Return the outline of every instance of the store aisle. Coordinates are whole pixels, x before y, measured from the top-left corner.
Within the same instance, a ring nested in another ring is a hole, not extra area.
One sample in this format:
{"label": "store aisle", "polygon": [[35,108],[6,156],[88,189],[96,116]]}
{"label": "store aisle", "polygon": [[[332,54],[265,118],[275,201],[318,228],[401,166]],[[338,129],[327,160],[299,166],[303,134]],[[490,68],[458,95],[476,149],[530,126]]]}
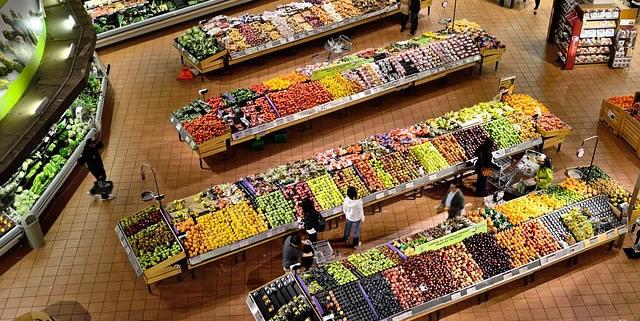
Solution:
{"label": "store aisle", "polygon": [[[468,0],[459,2],[457,16],[476,21],[506,44],[507,52],[497,72],[489,72],[482,76],[462,74],[451,77],[446,85],[436,83],[418,88],[417,93],[399,92],[383,98],[381,105],[365,104],[349,109],[349,117],[341,119],[326,117],[313,120],[311,130],[290,135],[288,144],[269,144],[264,151],[250,152],[246,146],[237,147],[227,158],[213,158],[214,171],[199,170],[197,157],[178,139],[168,120],[169,113],[196,97],[198,88],[208,88],[212,94],[255,83],[311,62],[311,56],[323,50],[320,42],[311,43],[289,56],[271,56],[261,65],[250,63],[233,69],[232,73],[212,75],[205,81],[179,82],[175,80],[181,66],[178,54],[171,44],[172,39],[189,24],[100,51],[102,61],[112,65],[110,78],[116,94],[112,129],[104,160],[110,177],[115,183],[115,200],[108,202],[91,201],[84,193],[92,183],[91,177],[84,181],[46,237],[47,245],[38,251],[33,251],[0,277],[0,320],[10,320],[22,313],[55,305],[56,313],[70,317],[79,313],[72,304],[58,304],[63,301],[78,302],[91,314],[91,320],[252,320],[244,303],[247,292],[281,274],[278,241],[262,245],[246,252],[246,261],[235,263],[232,257],[196,270],[196,279],[185,273],[183,282],[170,278],[148,294],[144,281],[136,278],[113,230],[118,219],[146,206],[137,199],[140,191],[151,188],[150,181],[140,181],[139,165],[148,161],[158,172],[161,189],[169,200],[193,194],[215,183],[228,182],[288,161],[304,158],[331,147],[352,143],[371,134],[407,125],[491,98],[495,94],[500,76],[517,75],[517,91],[527,93],[540,100],[575,129],[559,154],[551,151],[557,170],[586,162],[576,160],[574,154],[582,138],[598,133],[601,139],[596,162],[627,187],[631,188],[640,163],[629,147],[597,123],[602,97],[635,92],[640,82],[640,58],[627,70],[613,70],[602,67],[579,68],[572,71],[562,71],[550,61],[557,50],[545,42],[551,1],[543,1],[537,16],[532,15],[532,0],[511,10],[487,0]],[[569,269],[564,262],[539,274],[534,284],[525,287],[518,281],[491,293],[490,301],[479,305],[472,299],[442,311],[443,320],[640,320],[640,262],[631,262],[619,251],[608,252],[605,246],[582,256],[578,265]],[[414,201],[396,199],[386,202],[382,213],[367,219],[363,227],[364,249],[435,224],[445,218],[434,213],[435,199],[424,197]],[[355,50],[382,45],[405,37],[391,18],[383,26],[369,25],[351,33]],[[444,13],[451,14],[452,6],[444,10],[436,0],[429,17],[422,17],[420,29],[424,31],[438,29],[437,21]],[[253,13],[276,5],[264,1],[254,5]],[[328,232],[323,238],[336,238],[339,232]],[[442,188],[428,194],[441,196]]]}

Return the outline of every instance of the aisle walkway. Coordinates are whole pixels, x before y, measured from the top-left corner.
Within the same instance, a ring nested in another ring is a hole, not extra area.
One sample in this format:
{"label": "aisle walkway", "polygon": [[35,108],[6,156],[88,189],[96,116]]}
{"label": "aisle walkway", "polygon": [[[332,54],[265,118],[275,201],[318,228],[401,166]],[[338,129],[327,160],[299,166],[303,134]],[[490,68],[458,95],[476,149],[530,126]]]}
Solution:
{"label": "aisle walkway", "polygon": [[[211,76],[206,82],[176,82],[180,61],[170,42],[188,24],[99,52],[104,62],[112,64],[110,77],[116,93],[113,126],[109,143],[104,156],[109,175],[116,185],[116,200],[107,203],[91,202],[83,192],[93,182],[87,177],[46,237],[47,245],[41,250],[33,251],[0,278],[0,320],[8,320],[28,310],[53,309],[67,317],[60,320],[84,320],[70,302],[79,302],[91,315],[91,320],[252,320],[243,302],[247,292],[279,275],[279,241],[263,245],[246,252],[247,261],[235,264],[230,258],[197,270],[195,281],[186,273],[184,281],[168,280],[148,294],[143,280],[136,278],[112,230],[118,219],[144,207],[138,200],[138,193],[151,185],[140,180],[138,168],[142,162],[151,162],[158,172],[161,189],[169,199],[191,195],[215,183],[228,182],[288,161],[304,158],[330,147],[352,143],[371,134],[410,124],[492,98],[500,76],[517,75],[518,91],[528,93],[541,100],[576,130],[559,153],[551,152],[558,170],[581,163],[573,157],[581,139],[594,134],[602,135],[596,162],[628,187],[632,185],[640,163],[623,141],[614,137],[596,123],[601,97],[634,92],[640,83],[640,58],[636,57],[632,69],[618,70],[596,67],[562,71],[550,61],[556,49],[547,47],[545,40],[551,1],[544,1],[537,16],[532,15],[532,1],[511,11],[486,0],[469,0],[458,3],[458,16],[474,19],[508,46],[507,54],[498,71],[481,76],[457,75],[445,85],[420,86],[417,94],[402,92],[385,97],[381,106],[364,105],[351,108],[349,117],[339,120],[328,117],[315,120],[311,131],[292,134],[287,145],[269,145],[262,152],[249,152],[245,146],[233,152],[232,160],[215,158],[213,171],[199,170],[197,159],[178,138],[168,121],[169,113],[194,98],[199,88],[205,87],[215,93],[253,84],[310,62],[313,54],[323,50],[320,42],[313,43],[290,56],[271,57],[262,65],[247,65],[235,68],[231,74]],[[538,275],[535,284],[525,287],[516,282],[492,293],[491,301],[479,305],[473,300],[448,308],[443,313],[444,320],[640,320],[640,263],[628,261],[622,253],[601,248],[582,256],[578,266],[569,268],[561,264]],[[415,201],[396,200],[385,203],[384,212],[368,219],[363,228],[365,248],[434,224],[444,218],[434,214],[435,200],[424,197]],[[352,34],[356,50],[404,39],[398,26],[389,22],[382,27],[368,26]],[[421,18],[421,31],[433,30],[443,10],[435,0],[431,16]],[[253,12],[273,8],[276,4],[264,2],[253,5]],[[442,191],[433,191],[435,198]],[[328,232],[324,237],[337,236]]]}

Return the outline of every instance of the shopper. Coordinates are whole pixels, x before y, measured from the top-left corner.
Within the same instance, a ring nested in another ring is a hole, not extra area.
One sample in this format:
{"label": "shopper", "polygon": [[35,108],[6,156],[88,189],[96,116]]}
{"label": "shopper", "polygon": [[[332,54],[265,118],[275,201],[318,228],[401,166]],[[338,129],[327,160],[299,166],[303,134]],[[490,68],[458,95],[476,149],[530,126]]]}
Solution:
{"label": "shopper", "polygon": [[410,2],[409,9],[410,11],[411,27],[409,35],[414,36],[417,30],[418,26],[418,18],[421,7],[421,1],[419,0],[409,0]]}
{"label": "shopper", "polygon": [[314,253],[313,248],[311,244],[305,243],[303,243],[302,248],[302,253],[301,264],[302,266],[305,270],[306,271],[310,270],[314,262]]}
{"label": "shopper", "polygon": [[543,164],[536,170],[535,177],[536,184],[539,189],[544,189],[548,187],[552,184],[553,180],[553,168],[552,163],[550,157],[545,157]]}
{"label": "shopper", "polygon": [[285,238],[282,251],[283,261],[282,260],[283,269],[286,271],[290,270],[291,267],[296,264],[300,264],[301,259],[303,255],[302,246],[302,241],[296,233]]}
{"label": "shopper", "polygon": [[343,242],[348,243],[352,228],[353,226],[353,246],[357,247],[361,246],[360,237],[360,225],[365,219],[362,200],[358,198],[357,192],[355,188],[350,186],[347,190],[346,196],[343,203],[343,210],[346,220]]}
{"label": "shopper", "polygon": [[78,163],[86,166],[89,170],[96,180],[93,187],[89,191],[90,195],[94,196],[100,194],[102,200],[109,200],[113,199],[113,195],[111,194],[112,188],[112,182],[107,181],[106,172],[99,151],[104,146],[101,142],[91,139],[86,144],[81,155],[78,159]]}
{"label": "shopper", "polygon": [[447,219],[452,219],[452,218],[460,216],[464,207],[464,196],[462,192],[458,187],[456,183],[451,183],[447,195],[442,199],[440,207],[448,212],[448,216]]}
{"label": "shopper", "polygon": [[400,32],[404,32],[406,29],[406,25],[409,19],[410,10],[409,9],[409,1],[411,0],[400,0],[400,9],[399,7],[400,17],[401,28]]}
{"label": "shopper", "polygon": [[308,198],[306,198],[301,202],[301,206],[304,214],[303,225],[304,223],[304,228],[308,235],[309,240],[313,243],[318,242],[318,232],[323,232],[326,227],[326,223],[324,219],[320,213],[316,209],[312,200]]}
{"label": "shopper", "polygon": [[498,168],[493,161],[493,156],[492,152],[493,150],[494,142],[491,138],[487,138],[477,149],[475,155],[477,158],[475,165],[475,171],[477,175],[477,179],[475,187],[475,192],[476,196],[483,197],[487,196],[487,183],[488,177],[492,175],[493,170]]}

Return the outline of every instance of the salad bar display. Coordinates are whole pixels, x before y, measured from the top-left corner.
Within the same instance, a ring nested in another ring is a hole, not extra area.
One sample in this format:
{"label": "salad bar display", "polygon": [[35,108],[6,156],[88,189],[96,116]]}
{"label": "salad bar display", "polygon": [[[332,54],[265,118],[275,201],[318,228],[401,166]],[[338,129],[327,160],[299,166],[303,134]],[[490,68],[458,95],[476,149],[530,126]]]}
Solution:
{"label": "salad bar display", "polygon": [[[617,209],[611,204],[606,196],[579,192],[585,199],[551,209],[555,198],[563,194],[555,192],[551,194],[541,191],[522,197],[528,201],[547,205],[548,210],[538,216],[525,218],[506,215],[510,225],[500,230],[480,231],[452,241],[450,237],[456,233],[456,229],[471,225],[465,217],[446,221],[440,225],[415,234],[360,253],[355,253],[342,260],[306,272],[298,277],[286,273],[285,278],[294,279],[305,291],[305,295],[313,302],[319,315],[331,320],[405,320],[423,316],[464,299],[500,286],[506,282],[514,280],[600,245],[618,240],[626,233],[626,225]],[[446,245],[420,253],[414,252],[407,253],[407,243],[416,241],[427,237]],[[487,226],[489,217],[498,217],[488,209],[482,209],[479,216],[473,214],[469,219]],[[256,320],[269,320],[269,316],[251,308]],[[562,186],[576,186],[575,179],[569,178],[569,185],[563,182]],[[558,184],[552,188],[564,189]],[[256,296],[253,291],[248,297]],[[588,186],[592,183],[581,181]],[[491,211],[501,211],[497,207]],[[277,280],[271,284],[277,284],[281,281]]]}
{"label": "salad bar display", "polygon": [[251,0],[83,0],[84,7],[91,19],[97,35],[96,48],[100,48],[117,42],[189,20],[195,19],[204,15],[219,11],[248,2]]}
{"label": "salad bar display", "polygon": [[[494,155],[498,158],[515,154],[539,145],[541,141],[537,135],[531,135],[531,140],[521,141],[519,133],[535,131],[533,119],[505,103],[492,101],[482,103],[407,127],[371,136],[355,144],[321,152],[311,159],[296,161],[278,166],[261,173],[244,177],[235,182],[217,185],[193,196],[171,202],[164,209],[169,224],[180,240],[188,257],[188,267],[193,268],[235,253],[298,229],[297,219],[301,218],[301,201],[308,196],[326,219],[336,218],[342,211],[341,205],[346,193],[345,186],[356,185],[366,207],[388,198],[404,194],[469,169],[464,161],[476,150],[479,137],[510,137]],[[461,221],[456,227],[443,227],[443,230],[466,232],[473,224]],[[528,128],[519,124],[510,116],[518,113],[530,118]],[[358,273],[365,275],[380,272],[376,265],[361,268]],[[495,122],[501,123],[502,132],[485,131],[486,127]],[[373,259],[368,257],[359,257],[349,265],[357,267]],[[438,167],[429,166],[436,160]],[[287,77],[288,81],[295,81],[295,77]],[[452,154],[449,161],[443,155]],[[385,264],[382,259],[376,263]]]}
{"label": "salad bar display", "polygon": [[[383,48],[364,50],[344,57],[336,61],[307,65],[287,74],[253,85],[203,100],[198,99],[171,114],[170,120],[183,140],[202,158],[224,151],[230,146],[261,137],[275,131],[385,94],[401,88],[442,77],[449,73],[473,66],[480,58],[480,47],[500,46],[499,42],[469,21],[469,27],[456,34],[448,35],[429,32],[411,40],[391,44]],[[445,154],[449,162],[463,159],[460,150],[453,150]],[[516,142],[515,137],[505,137],[505,144]],[[498,123],[488,129],[499,131],[503,124]],[[446,145],[450,137],[443,137],[438,143]],[[201,34],[201,31],[194,30],[187,33]],[[488,41],[478,42],[478,39],[492,39]]]}
{"label": "salad bar display", "polygon": [[[47,134],[29,157],[24,160],[19,169],[6,181],[0,183],[0,210],[17,222],[24,216],[29,213],[40,216],[54,197],[74,168],[87,140],[92,138],[98,133],[107,86],[107,78],[103,68],[98,61],[96,56],[96,62],[92,66],[93,70],[89,75],[87,86],[71,105],[56,124],[52,126]],[[4,245],[0,239],[0,248]]]}

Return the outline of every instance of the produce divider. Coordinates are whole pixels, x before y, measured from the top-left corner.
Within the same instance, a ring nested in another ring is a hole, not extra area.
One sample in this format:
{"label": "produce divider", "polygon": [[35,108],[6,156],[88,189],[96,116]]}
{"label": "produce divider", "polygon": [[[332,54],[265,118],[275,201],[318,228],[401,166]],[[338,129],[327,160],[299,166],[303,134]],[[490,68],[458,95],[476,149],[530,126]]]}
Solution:
{"label": "produce divider", "polygon": [[193,196],[168,203],[162,212],[187,253],[187,267],[191,269],[268,241],[298,229],[297,219],[302,215],[300,203],[303,198],[310,198],[325,218],[334,219],[341,213],[341,205],[347,186],[356,186],[365,205],[369,206],[389,198],[417,190],[427,185],[470,169],[468,164],[475,159],[475,150],[488,137],[495,139],[494,156],[500,158],[523,152],[542,144],[542,140],[536,130],[532,115],[538,110],[550,113],[544,106],[529,96],[518,94],[508,99],[517,109],[504,102],[485,102],[404,128],[372,136],[353,145],[329,150],[318,154],[312,159],[296,161],[278,166],[259,174],[247,176],[232,184],[219,184]]}
{"label": "produce divider", "polygon": [[4,252],[17,243],[18,238],[22,237],[23,233],[19,223],[23,215],[30,213],[40,217],[74,169],[85,145],[88,140],[96,136],[100,127],[101,115],[105,99],[108,80],[105,70],[98,58],[94,53],[93,70],[90,74],[87,87],[70,106],[60,120],[51,129],[48,134],[12,177],[0,185],[0,210],[10,217],[12,221],[18,223],[13,225],[12,232],[0,237],[0,254]]}
{"label": "produce divider", "polygon": [[231,146],[261,137],[275,131],[396,91],[437,79],[462,69],[471,68],[482,59],[479,49],[498,48],[501,53],[505,47],[474,23],[463,20],[456,23],[456,34],[426,33],[420,37],[392,44],[384,48],[364,50],[333,62],[327,62],[304,66],[291,73],[254,85],[210,98],[205,101],[198,99],[176,111],[170,117],[170,121],[183,141],[202,158],[226,151]]}
{"label": "produce divider", "polygon": [[[304,292],[315,303],[313,307],[320,316],[331,319],[332,310],[338,305],[341,314],[350,318],[378,320],[409,320],[424,316],[461,301],[496,288],[502,285],[527,276],[554,264],[606,243],[620,242],[627,231],[625,217],[611,202],[610,189],[595,183],[589,186],[585,181],[569,178],[560,184],[541,192],[535,192],[503,204],[503,208],[508,208],[507,203],[533,202],[529,205],[541,209],[540,205],[550,206],[525,221],[517,221],[519,214],[506,212],[513,225],[500,230],[475,234],[441,249],[436,249],[420,254],[414,252],[404,257],[392,244],[406,240],[402,238],[366,251],[294,276]],[[246,302],[256,320],[273,320],[259,306],[264,305],[257,291],[267,288],[272,289],[270,296],[277,296],[279,288],[269,283],[259,289],[250,292]],[[463,219],[445,221],[442,226],[453,226],[454,230],[445,233],[439,226],[417,233],[412,237],[432,235],[432,229],[443,231],[432,242],[449,237],[472,226]],[[480,214],[468,216],[471,220],[490,225],[496,217],[492,209],[485,209]],[[509,266],[501,266],[487,250],[492,244],[479,239],[491,240],[499,249]],[[439,258],[444,260],[445,275],[426,273],[439,267],[434,264]],[[352,298],[344,298],[344,294],[361,295],[367,307],[357,306]],[[431,284],[424,285],[412,279],[424,272]],[[597,167],[597,179],[614,181]],[[287,302],[273,305],[271,311],[279,311]],[[354,293],[349,290],[355,283],[362,293]],[[450,277],[453,283],[439,282]],[[578,170],[584,175],[588,168],[582,168]],[[293,278],[291,273],[287,272],[284,277]],[[383,296],[384,300],[376,300],[375,296]],[[493,257],[492,261],[485,260],[489,255]],[[413,302],[415,296],[421,297]],[[593,196],[593,192],[602,194]]]}
{"label": "produce divider", "polygon": [[[97,33],[96,49],[97,49],[154,31],[200,17],[245,3],[252,0],[197,0],[193,1],[171,0],[152,1],[138,0],[139,5],[131,6],[124,5],[117,7],[122,3],[135,1],[104,1],[96,6],[85,1],[85,8],[90,15]],[[120,17],[134,20],[125,24],[118,22]],[[98,9],[106,12],[91,15],[91,11]],[[107,9],[119,7],[117,10],[107,10]]]}

